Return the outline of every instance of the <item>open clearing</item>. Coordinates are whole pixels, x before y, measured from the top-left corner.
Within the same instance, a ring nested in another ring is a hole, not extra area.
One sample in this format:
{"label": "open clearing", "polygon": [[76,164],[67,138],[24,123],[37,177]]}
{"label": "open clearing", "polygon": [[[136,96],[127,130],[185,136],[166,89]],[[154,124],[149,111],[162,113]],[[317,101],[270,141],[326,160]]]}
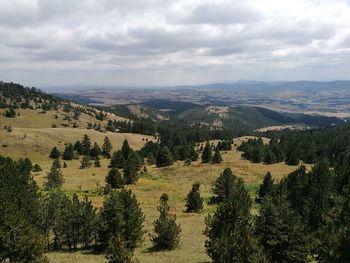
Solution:
{"label": "open clearing", "polygon": [[[197,181],[201,183],[201,193],[206,202],[212,194],[211,189],[213,183],[224,168],[230,167],[236,175],[244,178],[248,188],[253,196],[265,173],[270,170],[275,179],[279,179],[296,169],[296,166],[288,166],[283,163],[269,165],[255,164],[241,158],[241,153],[233,146],[233,150],[223,154],[223,163],[219,165],[203,164],[199,161],[193,162],[190,166],[186,166],[180,160],[170,167],[158,168],[154,166],[147,166],[148,175],[140,178],[138,182],[130,187],[135,194],[146,216],[144,241],[141,247],[136,250],[134,258],[136,262],[154,263],[161,262],[208,262],[210,258],[206,255],[204,245],[205,237],[202,233],[205,227],[204,220],[208,213],[214,211],[215,207],[206,205],[204,211],[200,214],[188,214],[184,212],[185,198],[193,183]],[[151,247],[150,236],[153,227],[152,223],[158,216],[157,207],[160,195],[165,192],[169,194],[172,211],[177,214],[177,219],[182,228],[181,239],[179,247],[173,251],[151,253],[147,250]],[[100,168],[79,169],[80,162],[76,160],[66,162],[68,167],[63,169],[65,181],[63,189],[68,193],[78,192],[82,197],[85,193],[91,198],[96,207],[102,207],[103,197],[98,194],[97,188],[104,186],[104,178],[108,171],[108,160],[104,159]],[[85,254],[81,252],[71,253],[55,253],[47,254],[53,262],[105,262],[104,255]],[[40,187],[45,180],[45,176],[51,166],[51,161],[46,160],[38,163],[44,168],[43,172],[35,174],[35,178]],[[239,138],[234,141],[238,146],[245,138]],[[135,147],[136,142],[130,144]]]}

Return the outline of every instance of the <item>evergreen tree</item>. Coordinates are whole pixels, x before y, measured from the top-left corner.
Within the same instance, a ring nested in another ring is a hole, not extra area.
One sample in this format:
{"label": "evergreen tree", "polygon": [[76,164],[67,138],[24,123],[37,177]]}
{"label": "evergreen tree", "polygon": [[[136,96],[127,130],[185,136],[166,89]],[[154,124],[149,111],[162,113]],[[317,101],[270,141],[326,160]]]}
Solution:
{"label": "evergreen tree", "polygon": [[166,146],[162,146],[158,153],[156,160],[156,163],[157,167],[161,167],[168,166],[172,164],[173,164],[173,157],[169,150],[170,149]]}
{"label": "evergreen tree", "polygon": [[269,149],[265,152],[265,155],[263,159],[264,163],[268,164],[272,164],[277,162],[277,159],[273,151]]}
{"label": "evergreen tree", "polygon": [[91,146],[91,142],[89,136],[86,134],[85,134],[81,143],[82,147],[82,153],[85,155],[89,155],[90,153]]}
{"label": "evergreen tree", "polygon": [[56,146],[54,147],[53,147],[50,154],[50,158],[55,159],[59,157],[60,156],[60,152],[58,150]]}
{"label": "evergreen tree", "polygon": [[74,148],[72,144],[68,144],[65,149],[63,153],[62,159],[63,158],[65,160],[72,160],[74,156]]}
{"label": "evergreen tree", "polygon": [[140,161],[138,155],[133,151],[129,154],[128,158],[125,163],[124,172],[124,179],[126,184],[131,184],[135,183],[138,179],[138,170],[140,167]]}
{"label": "evergreen tree", "polygon": [[350,253],[349,249],[350,245],[350,202],[349,198],[350,190],[350,184],[348,183],[344,185],[343,184],[343,188],[338,197],[334,201],[334,206],[328,211],[324,215],[325,220],[324,224],[317,233],[318,241],[321,244],[317,248],[315,252],[317,254],[317,258],[318,262],[330,262],[341,263],[350,262]]}
{"label": "evergreen tree", "polygon": [[119,192],[111,191],[104,201],[103,206],[100,212],[100,218],[99,239],[102,247],[106,247],[108,243],[113,237],[120,236],[125,243],[126,248],[130,251],[133,251],[142,240],[144,216],[134,194],[129,190],[122,190]]}
{"label": "evergreen tree", "polygon": [[81,241],[83,245],[84,248],[88,248],[92,242],[95,237],[96,233],[97,223],[97,217],[96,208],[93,207],[91,200],[90,201],[86,195],[81,203]]}
{"label": "evergreen tree", "polygon": [[39,164],[35,164],[33,167],[33,172],[38,172],[42,171],[42,169],[40,165]]}
{"label": "evergreen tree", "polygon": [[44,236],[40,228],[40,200],[39,189],[29,171],[18,165],[18,163],[8,158],[0,157],[0,246],[0,260],[3,262],[45,262],[44,254],[45,247]]}
{"label": "evergreen tree", "polygon": [[258,262],[256,258],[257,251],[256,244],[253,235],[253,231],[250,222],[250,213],[251,203],[249,194],[243,185],[221,202],[213,216],[209,215],[206,219],[206,228],[204,233],[208,238],[205,243],[207,254],[212,258],[214,262],[220,262],[224,263],[228,262],[232,263],[239,262]]}
{"label": "evergreen tree", "polygon": [[98,144],[95,142],[93,146],[90,151],[90,156],[94,158],[95,158],[99,157],[102,153],[102,151]]}
{"label": "evergreen tree", "polygon": [[297,165],[299,164],[299,160],[297,154],[295,150],[291,150],[291,151],[287,153],[286,160],[286,164],[291,165]]}
{"label": "evergreen tree", "polygon": [[77,141],[74,145],[74,149],[78,154],[83,155],[84,153],[84,148],[81,142],[79,141]]}
{"label": "evergreen tree", "polygon": [[267,172],[265,176],[264,177],[263,181],[258,190],[258,196],[259,200],[260,200],[264,199],[266,195],[272,194],[272,193],[274,189],[274,180],[273,180],[270,172]]}
{"label": "evergreen tree", "polygon": [[91,161],[89,156],[83,156],[82,160],[81,161],[80,169],[82,169],[89,168],[91,165]]}
{"label": "evergreen tree", "polygon": [[154,230],[155,234],[152,238],[153,245],[155,249],[160,250],[172,250],[176,248],[179,242],[181,230],[180,225],[176,224],[176,214],[170,214],[170,208],[168,204],[169,198],[167,194],[162,194],[160,201],[160,205],[158,208],[160,215],[158,219],[154,221]]}
{"label": "evergreen tree", "polygon": [[99,156],[97,156],[94,160],[94,167],[101,167],[101,164]]}
{"label": "evergreen tree", "polygon": [[116,151],[118,152],[114,152],[110,162],[109,168],[114,168],[123,169],[125,165],[126,160],[125,159],[121,150]]}
{"label": "evergreen tree", "polygon": [[52,164],[50,171],[47,175],[47,181],[45,184],[45,188],[48,190],[61,187],[64,181],[63,178],[60,161],[57,159],[55,159]]}
{"label": "evergreen tree", "polygon": [[243,181],[235,176],[232,172],[230,168],[226,168],[220,175],[215,182],[213,187],[213,191],[214,195],[211,201],[211,202],[216,203],[222,202],[223,201],[233,195],[236,190],[242,188],[243,186]]}
{"label": "evergreen tree", "polygon": [[186,200],[186,212],[193,212],[197,213],[201,211],[203,208],[203,198],[201,198],[199,190],[200,188],[200,184],[198,183],[194,183],[191,190],[188,194]]}
{"label": "evergreen tree", "polygon": [[107,136],[104,138],[104,142],[102,146],[102,153],[105,158],[110,158],[111,156],[110,151],[111,153],[112,147],[112,145],[108,137]]}
{"label": "evergreen tree", "polygon": [[123,179],[121,174],[118,169],[114,168],[111,168],[108,173],[105,180],[107,184],[111,186],[111,188],[123,188],[124,186],[124,179]]}
{"label": "evergreen tree", "polygon": [[108,263],[129,263],[131,262],[132,254],[125,246],[125,245],[122,239],[118,234],[117,236],[113,237],[112,238],[108,243],[108,245],[106,251],[106,258]]}
{"label": "evergreen tree", "polygon": [[132,150],[129,145],[128,141],[125,139],[123,142],[123,144],[121,150],[121,151],[123,155],[124,159],[127,159],[129,155]]}
{"label": "evergreen tree", "polygon": [[216,146],[215,153],[212,159],[212,163],[217,164],[221,163],[222,161],[222,159],[219,148],[217,147]]}
{"label": "evergreen tree", "polygon": [[[255,163],[259,163],[263,161],[264,155],[263,148],[263,144],[259,143],[254,149],[252,153],[252,161]],[[259,139],[261,139],[260,137]]]}
{"label": "evergreen tree", "polygon": [[201,158],[203,163],[210,163],[212,160],[212,150],[211,145],[207,142],[202,153],[202,154]]}
{"label": "evergreen tree", "polygon": [[305,234],[305,230],[297,214],[293,211],[283,195],[279,194],[274,197],[275,198],[268,197],[263,201],[261,209],[256,221],[256,233],[265,250],[270,262],[298,262],[302,263],[307,262],[307,257],[309,253],[307,243],[308,245],[307,235]]}

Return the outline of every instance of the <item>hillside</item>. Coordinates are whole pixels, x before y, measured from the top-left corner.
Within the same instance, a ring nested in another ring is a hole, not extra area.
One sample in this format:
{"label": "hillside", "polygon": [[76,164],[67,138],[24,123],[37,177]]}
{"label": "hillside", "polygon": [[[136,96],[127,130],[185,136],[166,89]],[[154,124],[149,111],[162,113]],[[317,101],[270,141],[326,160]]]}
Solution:
{"label": "hillside", "polygon": [[[147,166],[147,175],[142,176],[137,183],[129,187],[136,195],[146,216],[145,229],[145,240],[140,248],[136,249],[134,259],[144,263],[168,262],[171,257],[171,262],[178,263],[190,260],[190,262],[207,262],[210,258],[205,254],[204,245],[205,237],[202,233],[204,226],[204,219],[209,212],[213,212],[214,207],[206,205],[202,213],[198,214],[189,214],[184,211],[184,200],[192,184],[197,181],[201,183],[201,193],[206,202],[212,194],[212,185],[224,168],[230,167],[235,174],[245,180],[252,196],[255,196],[257,188],[267,171],[271,172],[276,179],[280,179],[294,170],[297,166],[288,166],[282,163],[272,165],[254,164],[249,161],[242,159],[240,152],[235,147],[223,155],[223,163],[217,165],[203,164],[199,161],[194,162],[189,166],[184,165],[183,161],[179,161],[169,167],[159,168],[152,166]],[[157,218],[158,214],[157,208],[159,197],[164,192],[169,193],[172,212],[176,213],[178,222],[182,225],[181,242],[179,248],[173,251],[153,252],[147,251],[151,244],[149,236],[153,230],[152,222]],[[102,206],[104,196],[98,194],[98,186],[104,186],[105,176],[108,172],[107,165],[109,161],[104,161],[101,168],[90,168],[86,170],[79,169],[80,162],[74,160],[67,162],[68,167],[63,170],[65,181],[63,189],[69,193],[76,192],[80,195],[87,194],[97,207]],[[76,261],[91,262],[104,262],[104,255],[92,255],[79,252],[69,253],[49,253],[49,259],[65,263]],[[50,162],[40,162],[44,172],[36,173],[35,179],[40,186],[45,180],[45,174],[50,168]],[[237,146],[248,137],[236,138],[234,142]]]}
{"label": "hillside", "polygon": [[330,117],[317,114],[308,114],[279,112],[260,107],[244,106],[228,106],[200,105],[188,102],[158,99],[149,101],[139,104],[116,106],[109,107],[118,113],[117,108],[121,113],[123,108],[130,115],[124,115],[134,118],[147,118],[155,121],[168,120],[166,119],[185,121],[188,125],[197,124],[205,125],[211,128],[222,129],[232,129],[239,132],[243,131],[248,132],[253,130],[270,126],[285,125],[298,125],[316,127],[324,127],[344,124],[344,120],[334,117]]}
{"label": "hillside", "polygon": [[92,107],[79,104],[54,96],[45,93],[35,88],[27,88],[21,85],[13,83],[0,82],[0,123],[2,127],[7,126],[27,128],[43,128],[60,127],[83,128],[91,127],[94,125],[100,127],[105,127],[108,120],[122,121],[127,119],[111,113],[104,112]]}
{"label": "hillside", "polygon": [[[0,235],[8,243],[0,243],[10,255],[4,258],[14,258],[11,253],[13,247],[31,262],[45,257],[52,262],[104,262],[109,255],[130,257],[135,262],[209,262],[214,256],[207,251],[209,247],[232,258],[237,251],[224,244],[246,244],[250,246],[261,246],[262,250],[254,250],[247,258],[256,257],[255,262],[274,253],[264,246],[261,236],[269,226],[274,229],[273,236],[267,238],[279,244],[271,248],[282,251],[286,262],[294,262],[290,257],[290,251],[299,253],[299,262],[316,261],[323,252],[319,244],[331,247],[331,251],[343,247],[340,243],[345,238],[343,232],[328,232],[342,219],[340,211],[348,211],[347,195],[349,191],[349,126],[340,126],[336,119],[321,116],[284,114],[263,108],[242,106],[236,107],[204,105],[174,101],[157,100],[142,104],[119,105],[111,107],[96,107],[83,105],[47,95],[37,90],[16,86],[14,96],[10,91],[11,84],[2,84],[6,86],[1,91],[0,168],[0,211],[7,211],[0,214]],[[300,127],[301,131],[276,129],[259,134],[265,137],[249,136],[259,127],[284,127],[287,123],[291,127]],[[333,235],[335,244],[330,245],[317,236]],[[11,233],[16,228],[16,237],[20,238],[21,247],[10,245],[19,243],[6,233]],[[170,246],[163,239],[155,240],[156,235],[165,237],[175,244]],[[333,126],[326,128],[305,128],[308,122],[316,126]],[[198,205],[196,210],[189,210],[190,201]],[[285,249],[279,245],[287,238],[289,243]],[[221,230],[216,233],[210,231],[214,226]],[[218,240],[224,245],[209,244]],[[245,232],[249,235],[247,239],[241,239]],[[309,240],[316,246],[311,248],[308,244]],[[156,247],[158,241],[165,247]],[[340,224],[347,226],[347,219]],[[238,137],[239,132],[246,136]]]}

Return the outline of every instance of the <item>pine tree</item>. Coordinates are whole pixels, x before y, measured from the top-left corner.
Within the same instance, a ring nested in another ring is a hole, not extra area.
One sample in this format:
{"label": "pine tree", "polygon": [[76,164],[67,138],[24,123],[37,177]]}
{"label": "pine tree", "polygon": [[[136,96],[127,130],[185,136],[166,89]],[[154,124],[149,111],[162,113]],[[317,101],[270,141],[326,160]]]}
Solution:
{"label": "pine tree", "polygon": [[39,164],[35,164],[33,167],[33,172],[38,172],[42,171],[42,169],[40,165]]}
{"label": "pine tree", "polygon": [[171,165],[173,162],[173,157],[169,150],[170,149],[166,146],[162,146],[158,153],[156,160],[156,163],[157,167],[162,167]]}
{"label": "pine tree", "polygon": [[331,209],[324,214],[325,220],[324,224],[317,233],[318,241],[321,245],[317,247],[315,252],[317,255],[317,260],[320,262],[334,262],[341,263],[350,262],[350,253],[349,249],[350,245],[350,202],[349,198],[350,190],[350,186],[349,182],[343,184],[343,188],[340,193],[335,200],[334,205]]}
{"label": "pine tree", "polygon": [[60,153],[56,146],[54,147],[53,147],[50,154],[50,158],[55,159],[59,157],[60,155]]}
{"label": "pine tree", "polygon": [[97,217],[96,208],[93,207],[91,200],[90,201],[86,195],[81,203],[81,219],[82,223],[81,228],[81,241],[83,245],[84,248],[88,248],[92,242],[95,237],[96,233],[97,223]]}
{"label": "pine tree", "polygon": [[299,164],[299,160],[297,155],[296,150],[291,150],[291,151],[287,153],[286,160],[286,164],[291,165],[297,165]]}
{"label": "pine tree", "polygon": [[200,184],[198,183],[194,183],[191,190],[188,194],[186,200],[186,212],[192,212],[196,213],[200,212],[203,208],[203,198],[201,198],[199,190],[200,188]]}
{"label": "pine tree", "polygon": [[81,161],[80,169],[82,169],[89,168],[91,165],[91,161],[89,156],[83,156],[82,160]]}
{"label": "pine tree", "polygon": [[126,160],[125,159],[121,150],[116,151],[118,152],[114,152],[110,162],[109,168],[114,168],[123,169],[125,165]]}
{"label": "pine tree", "polygon": [[263,182],[260,186],[258,190],[258,196],[259,200],[260,200],[264,199],[266,195],[268,195],[272,193],[274,189],[274,180],[273,180],[270,172],[267,172],[265,176],[264,177]]}
{"label": "pine tree", "polygon": [[114,237],[108,242],[108,245],[106,251],[106,258],[108,263],[129,263],[131,262],[132,254],[126,247],[120,235],[118,235]]}
{"label": "pine tree", "polygon": [[126,184],[131,184],[135,183],[138,179],[138,170],[140,167],[140,161],[138,155],[133,151],[129,154],[128,158],[125,163],[124,172],[124,179]]}
{"label": "pine tree", "polygon": [[45,184],[45,188],[48,190],[61,187],[64,181],[63,178],[60,161],[57,159],[55,159],[52,164],[50,171],[47,175],[47,181]]}
{"label": "pine tree", "polygon": [[65,160],[72,160],[74,156],[74,148],[72,144],[68,144],[65,149],[63,153],[62,159],[63,158]]}
{"label": "pine tree", "polygon": [[91,157],[96,158],[102,154],[102,151],[98,144],[95,142],[93,146],[90,151],[90,155]]}
{"label": "pine tree", "polygon": [[98,155],[94,160],[94,167],[101,167],[100,157]]}
{"label": "pine tree", "polygon": [[154,230],[155,234],[152,238],[154,249],[159,250],[172,250],[176,248],[179,242],[181,230],[180,225],[176,225],[176,214],[169,214],[170,208],[168,202],[169,198],[167,194],[163,194],[160,199],[160,206],[157,208],[160,214],[158,219],[154,221],[153,226],[154,224]]}
{"label": "pine tree", "polygon": [[212,150],[211,145],[207,142],[202,153],[202,154],[201,158],[203,163],[210,163],[212,160]]}
{"label": "pine tree", "polygon": [[206,224],[205,234],[208,238],[205,243],[207,254],[211,257],[214,262],[228,262],[232,263],[239,262],[256,262],[256,256],[257,252],[256,243],[253,236],[253,231],[250,222],[250,213],[251,203],[249,194],[243,185],[221,202],[213,216],[209,215],[205,220]]}
{"label": "pine tree", "polygon": [[85,155],[89,155],[90,153],[91,146],[91,142],[89,136],[86,134],[85,134],[81,143],[82,147],[82,153]]}
{"label": "pine tree", "polygon": [[107,184],[111,186],[111,188],[123,188],[124,186],[124,180],[122,177],[121,173],[115,168],[111,168],[108,173],[105,180]]}
{"label": "pine tree", "polygon": [[243,181],[235,176],[232,172],[230,168],[226,168],[220,175],[215,182],[213,187],[213,191],[214,195],[211,201],[211,202],[216,203],[222,202],[223,201],[233,195],[236,190],[241,188],[243,184]]}
{"label": "pine tree", "polygon": [[109,241],[114,237],[120,235],[124,242],[126,247],[129,251],[133,251],[142,240],[143,228],[144,219],[145,219],[139,204],[136,199],[135,195],[129,190],[122,190],[118,192],[111,191],[104,201],[103,206],[100,212],[100,219],[99,240],[103,248],[106,247]]}
{"label": "pine tree", "polygon": [[277,159],[274,153],[269,149],[265,152],[265,155],[263,159],[264,163],[268,164],[272,164],[277,162]]}
{"label": "pine tree", "polygon": [[44,262],[45,239],[43,233],[40,228],[41,217],[40,212],[40,198],[39,189],[28,169],[22,170],[18,163],[8,158],[0,157],[0,173],[1,177],[0,184],[0,260],[3,262]]}
{"label": "pine tree", "polygon": [[104,142],[102,146],[102,153],[105,158],[110,158],[111,156],[110,151],[111,153],[112,147],[112,145],[108,137],[107,136],[104,138]]}
{"label": "pine tree", "polygon": [[222,159],[219,148],[217,147],[216,146],[214,157],[213,155],[212,162],[214,164],[218,164],[222,162]]}
{"label": "pine tree", "polygon": [[268,197],[263,201],[261,209],[256,221],[256,234],[264,248],[270,262],[293,262],[300,263],[307,262],[307,257],[309,253],[308,246],[307,235],[298,215],[290,208],[290,204],[286,200],[280,193],[272,198]]}
{"label": "pine tree", "polygon": [[79,141],[77,141],[74,145],[74,149],[78,154],[83,155],[84,153],[84,148],[81,142]]}
{"label": "pine tree", "polygon": [[122,153],[124,157],[124,159],[127,159],[129,155],[132,150],[129,145],[128,141],[125,139],[123,142],[123,144],[121,150]]}

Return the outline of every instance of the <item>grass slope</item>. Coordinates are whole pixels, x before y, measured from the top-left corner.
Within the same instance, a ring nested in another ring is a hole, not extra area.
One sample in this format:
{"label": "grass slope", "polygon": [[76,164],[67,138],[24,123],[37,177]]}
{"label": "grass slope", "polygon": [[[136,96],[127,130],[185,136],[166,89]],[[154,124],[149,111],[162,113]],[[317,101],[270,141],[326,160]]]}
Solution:
{"label": "grass slope", "polygon": [[[103,133],[90,129],[55,128],[13,128],[13,131],[9,133],[4,130],[0,130],[0,155],[7,156],[17,159],[21,157],[29,157],[33,162],[44,161],[48,161],[50,152],[53,146],[57,146],[60,151],[63,151],[66,143],[74,143],[78,140],[81,140],[86,133],[89,136],[93,144],[96,141],[101,147],[105,136],[108,136],[113,146],[113,149],[120,149],[123,142],[126,138],[134,149],[139,149],[144,145],[145,141],[154,139],[153,137],[145,135],[124,133],[115,133],[109,132]],[[4,143],[8,145],[7,147],[3,147]]]}
{"label": "grass slope", "polygon": [[[296,166],[288,166],[282,163],[270,165],[255,164],[241,158],[241,153],[234,147],[232,151],[223,154],[223,163],[218,165],[204,164],[194,161],[190,166],[186,166],[180,161],[169,167],[159,168],[148,166],[148,175],[141,177],[138,182],[130,187],[137,197],[146,216],[144,241],[141,247],[136,250],[134,258],[135,262],[155,263],[160,262],[206,262],[210,261],[205,252],[204,243],[205,237],[202,233],[205,227],[204,220],[208,213],[214,211],[216,207],[205,205],[204,211],[200,214],[188,214],[184,212],[185,198],[193,183],[197,181],[201,183],[201,194],[207,202],[212,194],[211,188],[213,183],[224,168],[230,167],[236,175],[244,178],[253,197],[265,173],[269,170],[275,178],[279,179],[296,169]],[[171,202],[172,212],[177,213],[177,219],[182,228],[180,247],[173,251],[157,252],[148,252],[151,246],[150,235],[153,231],[152,223],[158,216],[157,206],[159,202],[159,196],[165,192],[169,194]],[[96,189],[97,185],[103,186],[105,176],[108,170],[108,160],[102,160],[102,168],[79,169],[79,160],[67,161],[68,167],[63,170],[65,181],[63,189],[69,193],[78,192],[82,197],[85,193],[92,199],[95,206],[102,207],[103,197],[98,195]],[[81,252],[71,253],[56,253],[47,254],[53,262],[105,262],[104,255],[92,255]],[[45,171],[34,176],[40,186],[45,180],[45,176],[49,169],[51,162],[45,161],[40,163]],[[235,139],[237,146],[247,137]],[[257,212],[255,207],[252,212]]]}

